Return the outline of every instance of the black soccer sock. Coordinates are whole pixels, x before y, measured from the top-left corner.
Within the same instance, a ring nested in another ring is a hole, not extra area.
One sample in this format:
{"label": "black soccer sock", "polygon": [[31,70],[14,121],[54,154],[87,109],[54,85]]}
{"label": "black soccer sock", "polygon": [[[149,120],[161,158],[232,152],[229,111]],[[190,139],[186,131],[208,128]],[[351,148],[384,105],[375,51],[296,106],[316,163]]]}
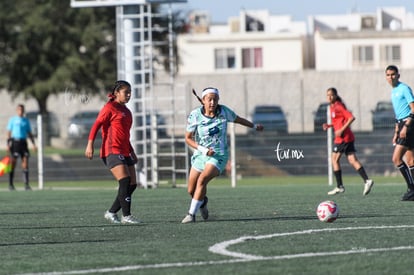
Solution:
{"label": "black soccer sock", "polygon": [[337,187],[343,187],[342,176],[342,171],[340,170],[336,170],[338,171],[334,171],[335,179],[336,177]]}
{"label": "black soccer sock", "polygon": [[109,212],[113,213],[117,213],[121,208],[121,205],[119,201],[118,195],[117,195],[110,209],[109,208]]}
{"label": "black soccer sock", "polygon": [[30,185],[29,184],[29,170],[27,169],[23,169],[23,180],[26,186]]}
{"label": "black soccer sock", "polygon": [[410,169],[409,170],[411,175],[413,179],[414,182],[414,166],[412,166],[408,168]]}
{"label": "black soccer sock", "polygon": [[401,173],[405,180],[407,185],[408,189],[413,190],[414,190],[414,185],[413,178],[409,169],[407,165],[404,162],[398,166],[397,167]]}
{"label": "black soccer sock", "polygon": [[131,183],[128,187],[128,194],[131,198],[132,196],[132,195],[136,189],[137,188],[137,184],[131,185]]}
{"label": "black soccer sock", "polygon": [[13,182],[14,180],[14,170],[11,170],[9,174],[9,186],[14,186]]}
{"label": "black soccer sock", "polygon": [[[109,208],[109,212],[113,213],[117,213],[121,208],[121,204],[118,195],[117,196],[114,201],[110,209]],[[136,183],[135,185],[129,185],[128,188],[128,195],[131,197],[133,193],[137,187]]]}
{"label": "black soccer sock", "polygon": [[364,167],[361,166],[357,171],[361,177],[364,181],[364,183],[369,179],[364,168]]}
{"label": "black soccer sock", "polygon": [[122,210],[123,216],[127,216],[131,215],[130,209],[131,207],[131,198],[128,191],[129,191],[130,181],[131,183],[131,179],[129,176],[119,180],[118,199]]}

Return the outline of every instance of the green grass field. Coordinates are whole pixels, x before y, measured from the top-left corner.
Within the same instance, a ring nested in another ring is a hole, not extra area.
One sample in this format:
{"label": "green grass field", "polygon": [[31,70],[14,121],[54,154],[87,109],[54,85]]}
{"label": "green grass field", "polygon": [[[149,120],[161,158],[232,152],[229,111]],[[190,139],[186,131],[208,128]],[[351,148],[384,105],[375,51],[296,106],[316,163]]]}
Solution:
{"label": "green grass field", "polygon": [[[112,225],[103,219],[103,214],[116,195],[115,182],[46,183],[46,190],[27,192],[23,191],[9,192],[2,183],[0,218],[0,274],[246,274],[413,274],[414,240],[414,202],[401,202],[400,197],[406,190],[401,178],[378,178],[371,194],[366,197],[362,196],[362,185],[357,177],[344,177],[346,193],[329,198],[326,193],[331,187],[326,184],[326,179],[319,177],[284,177],[269,179],[242,179],[236,188],[231,188],[229,179],[218,179],[211,182],[208,188],[210,220],[204,223],[199,215],[196,224],[180,224],[188,209],[189,199],[185,188],[174,188],[163,186],[156,189],[137,189],[133,199],[133,213],[145,222],[139,225]],[[316,217],[315,209],[319,202],[332,198],[340,206],[339,219],[330,224],[320,222]]]}

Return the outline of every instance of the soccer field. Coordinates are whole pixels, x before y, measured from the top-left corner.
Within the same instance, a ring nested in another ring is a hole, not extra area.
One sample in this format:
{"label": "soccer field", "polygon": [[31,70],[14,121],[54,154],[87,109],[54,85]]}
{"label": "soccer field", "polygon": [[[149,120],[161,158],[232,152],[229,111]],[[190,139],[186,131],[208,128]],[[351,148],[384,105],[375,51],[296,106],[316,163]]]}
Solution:
{"label": "soccer field", "polygon": [[[196,224],[180,224],[188,209],[189,199],[185,188],[161,187],[157,189],[137,189],[133,199],[133,213],[145,222],[138,225],[110,225],[103,217],[104,212],[112,201],[116,192],[114,183],[101,183],[104,188],[96,189],[97,184],[77,183],[79,189],[72,183],[66,183],[73,188],[65,190],[56,186],[47,190],[27,192],[22,191],[10,192],[1,185],[0,236],[1,274],[238,274],[413,274],[414,240],[414,202],[401,202],[400,197],[406,190],[401,178],[382,178],[377,180],[371,193],[366,197],[361,196],[363,187],[358,178],[344,177],[346,193],[329,198],[326,193],[330,188],[324,178],[285,177],[269,179],[242,179],[236,188],[231,188],[229,180],[219,179],[211,182],[208,188],[210,220],[205,223],[198,214]],[[322,223],[316,218],[315,210],[319,202],[332,198],[340,207],[339,218],[333,223]]]}

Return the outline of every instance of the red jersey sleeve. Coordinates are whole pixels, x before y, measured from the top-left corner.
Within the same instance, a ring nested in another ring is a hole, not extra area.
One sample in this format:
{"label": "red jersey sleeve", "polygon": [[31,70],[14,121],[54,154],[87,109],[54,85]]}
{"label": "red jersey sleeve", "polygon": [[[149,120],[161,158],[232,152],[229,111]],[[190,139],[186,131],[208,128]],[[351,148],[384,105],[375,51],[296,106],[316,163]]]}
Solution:
{"label": "red jersey sleeve", "polygon": [[102,126],[106,116],[108,115],[108,109],[105,105],[101,110],[98,115],[92,127],[91,128],[89,135],[88,140],[95,140],[96,136],[98,132]]}

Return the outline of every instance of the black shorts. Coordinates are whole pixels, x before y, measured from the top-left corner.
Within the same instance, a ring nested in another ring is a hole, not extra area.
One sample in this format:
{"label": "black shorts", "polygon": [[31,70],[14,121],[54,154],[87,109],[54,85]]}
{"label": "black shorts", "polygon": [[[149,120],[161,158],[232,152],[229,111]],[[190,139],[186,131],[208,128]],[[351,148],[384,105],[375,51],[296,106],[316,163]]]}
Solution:
{"label": "black shorts", "polygon": [[355,153],[356,151],[354,144],[354,142],[345,143],[344,141],[344,143],[336,144],[334,144],[333,151],[335,153],[345,153],[345,155],[348,155],[352,153]]}
{"label": "black shorts", "polygon": [[21,157],[21,158],[25,157],[29,157],[30,155],[28,148],[27,140],[25,139],[13,139],[11,145],[12,143],[11,150],[11,155],[15,158]]}
{"label": "black shorts", "polygon": [[102,158],[103,161],[106,166],[110,169],[111,169],[116,166],[121,165],[133,166],[136,164],[136,160],[135,160],[131,157],[130,156],[126,157],[122,155],[115,154],[111,154],[106,157]]}
{"label": "black shorts", "polygon": [[398,128],[396,144],[401,145],[408,148],[409,149],[414,149],[414,129],[413,125],[409,124],[411,125],[407,128],[406,137],[407,138],[400,138],[399,135],[402,128],[403,127],[404,127],[405,122],[404,120],[400,120],[398,124]]}

